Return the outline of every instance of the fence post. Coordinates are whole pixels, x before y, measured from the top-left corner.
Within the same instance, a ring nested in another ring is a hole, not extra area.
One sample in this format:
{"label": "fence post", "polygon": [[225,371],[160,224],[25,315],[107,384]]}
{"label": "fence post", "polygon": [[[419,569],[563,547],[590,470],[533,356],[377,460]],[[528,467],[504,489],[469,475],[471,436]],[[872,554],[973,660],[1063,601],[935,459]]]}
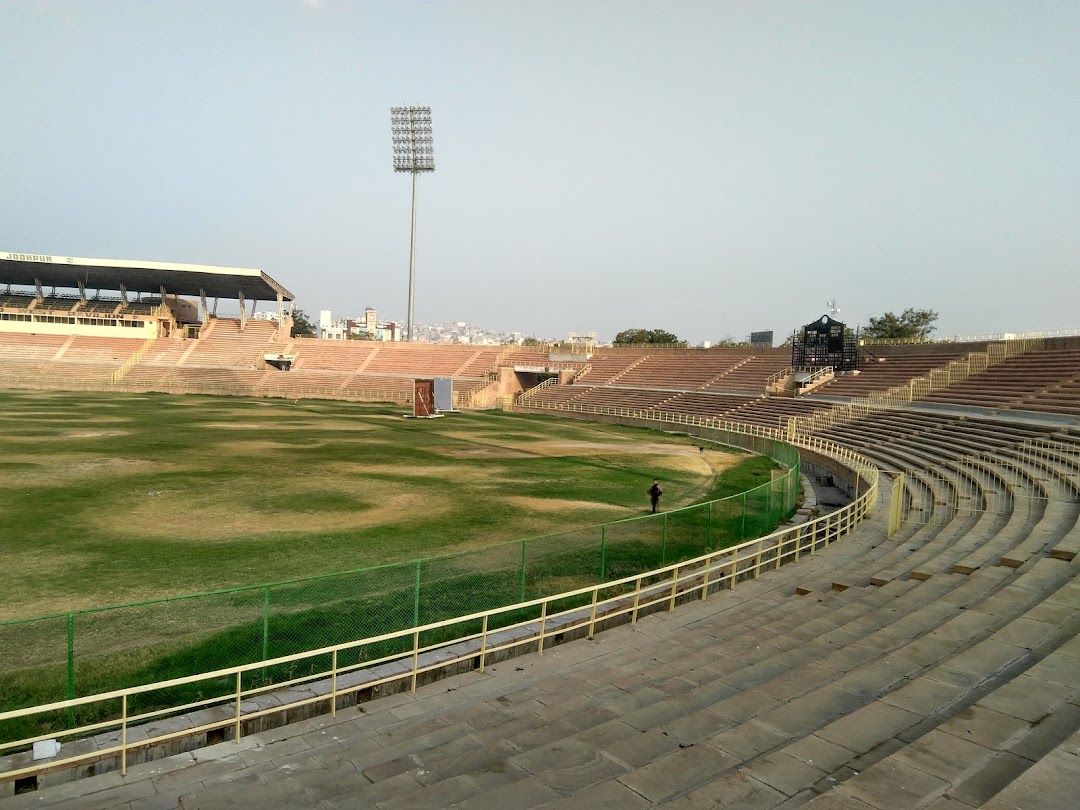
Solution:
{"label": "fence post", "polygon": [[414,605],[413,616],[413,626],[418,627],[420,623],[419,620],[419,612],[421,581],[421,560],[416,560],[415,573]]}
{"label": "fence post", "polygon": [[[75,698],[74,679],[74,613],[67,613],[67,699],[71,700]],[[73,707],[69,707],[67,712],[68,718],[68,728],[75,728]]]}
{"label": "fence post", "polygon": [[746,512],[747,512],[747,494],[744,490],[741,497],[742,501],[742,508],[741,523],[739,539],[741,541],[745,539]]}
{"label": "fence post", "polygon": [[263,611],[263,629],[262,652],[262,658],[265,662],[269,657],[269,618],[270,596],[270,589],[268,585],[264,588]]}
{"label": "fence post", "polygon": [[713,515],[713,501],[708,502],[708,514],[707,537],[706,547],[711,551],[712,544],[711,535],[712,537]]}
{"label": "fence post", "polygon": [[523,538],[521,542],[520,593],[520,597],[519,602],[525,602],[526,586],[526,546],[527,540]]}
{"label": "fence post", "polygon": [[601,524],[600,565],[599,580],[601,583],[606,581],[606,524]]}
{"label": "fence post", "polygon": [[661,566],[666,565],[666,554],[667,532],[667,513],[665,512],[662,517],[662,538],[661,561]]}

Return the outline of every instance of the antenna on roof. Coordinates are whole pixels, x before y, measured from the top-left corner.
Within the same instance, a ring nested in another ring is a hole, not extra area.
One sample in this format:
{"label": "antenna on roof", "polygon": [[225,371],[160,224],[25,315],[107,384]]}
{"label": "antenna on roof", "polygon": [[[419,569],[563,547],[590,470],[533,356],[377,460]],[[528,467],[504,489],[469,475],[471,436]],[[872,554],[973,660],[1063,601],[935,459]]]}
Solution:
{"label": "antenna on roof", "polygon": [[825,305],[829,308],[830,314],[834,319],[840,315],[840,309],[838,305],[838,301],[834,298],[827,301]]}

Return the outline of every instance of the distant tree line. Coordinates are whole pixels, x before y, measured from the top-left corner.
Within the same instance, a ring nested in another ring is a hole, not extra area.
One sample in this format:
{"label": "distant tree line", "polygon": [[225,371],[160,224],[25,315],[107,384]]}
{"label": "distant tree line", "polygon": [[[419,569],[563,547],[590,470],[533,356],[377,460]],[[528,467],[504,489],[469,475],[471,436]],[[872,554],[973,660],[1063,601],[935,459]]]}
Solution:
{"label": "distant tree line", "polygon": [[686,346],[686,342],[673,333],[662,329],[627,329],[618,333],[613,341],[613,345],[638,345],[642,344],[661,345],[675,345]]}

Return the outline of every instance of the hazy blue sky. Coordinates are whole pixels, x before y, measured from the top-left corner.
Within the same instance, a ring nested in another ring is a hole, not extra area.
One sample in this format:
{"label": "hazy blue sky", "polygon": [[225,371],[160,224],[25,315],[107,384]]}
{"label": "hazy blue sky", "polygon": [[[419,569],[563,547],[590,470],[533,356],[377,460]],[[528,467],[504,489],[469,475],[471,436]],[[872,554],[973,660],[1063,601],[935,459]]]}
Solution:
{"label": "hazy blue sky", "polygon": [[354,315],[373,304],[385,318],[406,315],[410,177],[392,173],[388,107],[421,103],[433,107],[437,172],[420,177],[416,320],[461,320],[548,336],[593,329],[605,338],[626,327],[666,328],[695,342],[771,328],[781,335],[821,314],[834,296],[849,324],[911,306],[937,309],[941,334],[1080,326],[1080,3],[1031,0],[789,2],[578,0],[441,2],[251,1],[0,0],[0,250],[261,267],[295,293],[302,308]]}

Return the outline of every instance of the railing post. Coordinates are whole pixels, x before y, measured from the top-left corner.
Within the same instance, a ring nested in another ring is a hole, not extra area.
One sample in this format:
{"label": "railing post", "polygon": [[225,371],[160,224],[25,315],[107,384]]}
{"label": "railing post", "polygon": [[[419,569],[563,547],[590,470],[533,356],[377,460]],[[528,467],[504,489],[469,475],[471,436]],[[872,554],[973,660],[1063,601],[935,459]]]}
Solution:
{"label": "railing post", "polygon": [[704,601],[707,597],[709,578],[711,563],[711,557],[706,559],[705,568],[703,575],[703,582],[702,587],[701,600]]}
{"label": "railing post", "polygon": [[596,617],[599,588],[595,588],[593,592],[590,621],[588,635],[589,640],[593,639],[594,635]]}
{"label": "railing post", "polygon": [[419,631],[417,628],[413,633],[414,641],[412,660],[411,693],[415,694],[417,685],[418,665],[419,641]]}
{"label": "railing post", "polygon": [[676,566],[673,570],[672,588],[669,606],[669,611],[674,611],[678,584],[679,566]]}
{"label": "railing post", "polygon": [[543,652],[548,602],[546,598],[542,604],[542,609],[539,626],[539,631],[538,654],[542,656]]}
{"label": "railing post", "polygon": [[[74,613],[69,612],[67,615],[67,699],[71,700],[75,698],[74,678],[75,674],[74,669]],[[68,721],[68,728],[75,728],[74,712],[73,708],[69,707],[67,711]]]}
{"label": "railing post", "polygon": [[636,585],[635,590],[631,624],[635,625],[637,621],[641,590],[642,578],[639,576],[636,581]]}
{"label": "railing post", "polygon": [[121,775],[126,777],[127,763],[127,726],[128,704],[128,697],[126,693],[122,697],[122,715],[121,744]]}
{"label": "railing post", "polygon": [[332,653],[332,677],[331,700],[331,718],[336,717],[337,687],[338,659],[338,650],[334,649]]}
{"label": "railing post", "polygon": [[235,707],[234,732],[234,740],[239,743],[241,736],[241,705],[242,683],[242,674],[239,670],[236,674]]}
{"label": "railing post", "polygon": [[480,662],[479,669],[480,673],[483,673],[485,669],[486,649],[486,644],[488,632],[488,627],[489,617],[486,613],[483,618],[481,641]]}

